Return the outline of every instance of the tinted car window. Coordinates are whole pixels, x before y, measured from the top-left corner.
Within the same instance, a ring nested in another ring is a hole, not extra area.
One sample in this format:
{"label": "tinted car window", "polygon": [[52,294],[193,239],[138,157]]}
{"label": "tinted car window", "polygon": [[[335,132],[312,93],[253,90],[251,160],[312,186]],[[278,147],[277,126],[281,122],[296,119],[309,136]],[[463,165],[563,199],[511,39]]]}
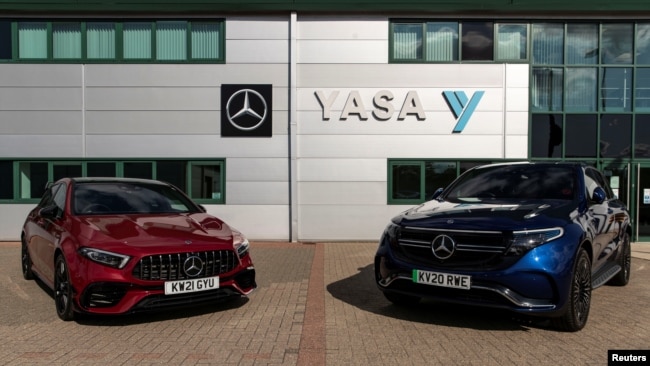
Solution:
{"label": "tinted car window", "polygon": [[446,194],[444,198],[450,201],[465,202],[492,200],[516,201],[530,199],[558,199],[569,200],[574,199],[576,183],[576,173],[572,168],[560,166],[545,166],[529,165],[523,166],[509,165],[471,170],[459,178]]}

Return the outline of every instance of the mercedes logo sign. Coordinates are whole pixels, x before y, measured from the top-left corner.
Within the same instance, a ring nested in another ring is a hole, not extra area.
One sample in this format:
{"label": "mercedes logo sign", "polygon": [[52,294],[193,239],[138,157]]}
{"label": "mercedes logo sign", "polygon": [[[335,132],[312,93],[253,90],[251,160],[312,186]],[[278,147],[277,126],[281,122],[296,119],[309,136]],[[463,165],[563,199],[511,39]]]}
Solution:
{"label": "mercedes logo sign", "polygon": [[431,247],[433,253],[436,258],[443,260],[450,258],[453,254],[455,250],[455,244],[454,240],[450,237],[446,235],[439,235],[433,239]]}
{"label": "mercedes logo sign", "polygon": [[[256,91],[251,89],[242,89],[231,95],[227,103],[226,110],[228,121],[236,128],[243,131],[248,131],[253,130],[259,127],[265,119],[267,114],[267,105],[262,95]],[[251,102],[251,98],[258,102],[256,104],[262,107],[252,107]]]}
{"label": "mercedes logo sign", "polygon": [[272,85],[260,84],[262,85],[250,84],[222,84],[221,89],[221,135],[225,137],[272,137]]}
{"label": "mercedes logo sign", "polygon": [[183,269],[185,273],[188,277],[197,277],[202,273],[204,265],[202,259],[195,255],[189,257],[184,261],[183,265]]}

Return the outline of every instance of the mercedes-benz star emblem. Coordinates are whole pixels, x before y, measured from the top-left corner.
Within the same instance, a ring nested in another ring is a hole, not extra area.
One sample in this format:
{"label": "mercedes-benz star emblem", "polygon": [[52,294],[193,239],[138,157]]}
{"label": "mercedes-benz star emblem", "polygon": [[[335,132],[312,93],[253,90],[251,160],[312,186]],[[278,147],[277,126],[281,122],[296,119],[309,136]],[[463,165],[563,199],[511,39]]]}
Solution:
{"label": "mercedes-benz star emblem", "polygon": [[453,254],[455,250],[455,244],[454,240],[450,237],[446,235],[439,235],[433,239],[432,244],[432,250],[435,257],[439,259],[444,260],[450,258]]}
{"label": "mercedes-benz star emblem", "polygon": [[[226,107],[226,113],[228,121],[236,128],[243,131],[249,131],[258,128],[263,122],[266,119],[268,107],[264,98],[260,93],[252,89],[242,89],[230,95]],[[255,98],[260,103],[251,103],[251,98]],[[243,93],[243,101],[241,96]],[[262,107],[259,106],[261,102]]]}
{"label": "mercedes-benz star emblem", "polygon": [[204,264],[202,260],[197,256],[190,256],[184,261],[183,265],[183,269],[185,273],[188,277],[196,277],[202,273]]}

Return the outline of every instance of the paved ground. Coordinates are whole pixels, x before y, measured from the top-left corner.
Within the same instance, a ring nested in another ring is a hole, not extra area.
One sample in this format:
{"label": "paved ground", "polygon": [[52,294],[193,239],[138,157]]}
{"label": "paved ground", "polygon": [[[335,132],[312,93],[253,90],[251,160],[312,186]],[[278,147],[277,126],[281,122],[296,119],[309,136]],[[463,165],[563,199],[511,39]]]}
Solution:
{"label": "paved ground", "polygon": [[62,322],[57,318],[50,294],[35,282],[22,280],[19,263],[20,250],[17,243],[0,243],[0,364],[23,365],[159,365],[325,365],[607,365],[607,349],[650,349],[650,244],[635,244],[631,284],[622,288],[605,286],[595,290],[589,322],[583,331],[575,333],[563,333],[552,330],[544,323],[531,323],[516,319],[504,312],[428,303],[409,310],[394,307],[378,292],[372,280],[372,259],[376,245],[372,243],[253,243],[251,251],[256,264],[259,288],[246,300],[228,305],[162,314],[119,318],[83,317],[73,322]]}

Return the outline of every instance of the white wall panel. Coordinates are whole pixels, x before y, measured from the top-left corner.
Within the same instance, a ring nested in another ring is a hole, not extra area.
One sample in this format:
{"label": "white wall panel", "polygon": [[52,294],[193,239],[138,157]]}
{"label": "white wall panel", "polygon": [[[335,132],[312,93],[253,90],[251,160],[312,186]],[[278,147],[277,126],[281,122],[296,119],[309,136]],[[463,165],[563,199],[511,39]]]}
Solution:
{"label": "white wall panel", "polygon": [[245,182],[241,181],[233,182],[227,179],[226,186],[226,202],[229,206],[230,204],[239,205],[277,205],[288,204],[289,187],[287,182]]}
{"label": "white wall panel", "polygon": [[245,63],[250,64],[279,63],[288,64],[288,40],[229,40],[226,44],[226,56],[229,64]]}
{"label": "white wall panel", "polygon": [[524,88],[507,88],[506,91],[506,110],[511,111],[520,111],[527,112],[528,110],[529,100],[528,89]]}
{"label": "white wall panel", "polygon": [[209,213],[214,215],[225,221],[236,229],[239,230],[251,240],[287,240],[289,237],[289,213],[287,205],[204,205]]}
{"label": "white wall panel", "polygon": [[521,159],[525,160],[528,156],[528,136],[524,135],[516,136],[506,136],[505,155],[505,159]]}
{"label": "white wall panel", "polygon": [[332,158],[315,158],[307,159],[302,157],[298,161],[297,170],[297,181],[305,182],[373,182],[386,180],[386,169],[387,163],[385,159],[362,159],[354,157],[340,158],[336,159]]}
{"label": "white wall panel", "polygon": [[287,139],[283,136],[268,139],[252,138],[222,138],[216,135],[188,135],[184,136],[166,135],[90,135],[86,137],[87,145],[87,157],[92,158],[104,158],[161,157],[175,158],[218,157],[262,157],[266,158],[273,157],[287,157]]}
{"label": "white wall panel", "polygon": [[87,88],[85,102],[87,110],[106,110],[110,111],[117,110],[189,110],[218,110],[220,103],[220,94],[218,86],[198,88],[194,87],[180,88],[152,87],[104,88]]}
{"label": "white wall panel", "polygon": [[83,140],[81,135],[39,135],[33,134],[31,135],[0,135],[0,156],[10,158],[14,157],[19,158],[49,158],[54,157],[58,158],[75,157],[83,157]]}
{"label": "white wall panel", "polygon": [[398,135],[400,136],[373,135],[371,136],[301,136],[298,142],[298,150],[301,158],[338,158],[353,157],[361,159],[374,158],[402,157],[407,158],[450,158],[454,159],[473,158],[498,159],[503,157],[503,135],[449,135],[432,137],[426,136]]}
{"label": "white wall panel", "polygon": [[388,42],[384,40],[300,40],[298,43],[298,62],[302,64],[307,64],[311,63],[318,64],[326,63],[337,64],[386,64],[388,61]]}
{"label": "white wall panel", "polygon": [[226,177],[229,182],[237,182],[241,181],[256,182],[286,182],[288,178],[288,162],[286,158],[270,158],[264,157],[246,158],[232,157],[227,159],[226,164]]}
{"label": "white wall panel", "polygon": [[27,111],[39,111],[58,110],[60,111],[81,110],[82,106],[82,95],[81,88],[77,87],[26,87],[22,88],[0,87],[0,110]]}
{"label": "white wall panel", "polygon": [[30,210],[34,208],[37,204],[0,204],[0,241],[19,241],[23,224]]}
{"label": "white wall panel", "polygon": [[384,16],[361,16],[347,17],[339,15],[335,16],[322,16],[299,16],[297,38],[301,40],[374,40],[383,40],[388,41],[388,32],[389,25],[388,18]]}
{"label": "white wall panel", "polygon": [[30,88],[28,87],[57,87],[61,88],[70,87],[79,87],[82,83],[82,65],[76,64],[8,64],[4,63],[0,65],[0,75],[1,85],[4,87]]}
{"label": "white wall panel", "polygon": [[225,22],[226,28],[226,44],[231,40],[248,39],[279,39],[284,40],[288,39],[289,29],[289,18],[285,16],[273,17],[247,16],[229,16]]}
{"label": "white wall panel", "polygon": [[387,200],[386,168],[383,171],[384,178],[384,182],[360,182],[356,181],[344,182],[303,182],[299,184],[299,193],[298,195],[301,205],[376,205]]}
{"label": "white wall panel", "polygon": [[[529,64],[506,64],[506,86],[509,88],[529,88]],[[525,95],[528,95],[527,91]]]}
{"label": "white wall panel", "polygon": [[0,110],[0,134],[32,135],[57,134],[81,134],[82,130],[82,111],[12,111]]}
{"label": "white wall panel", "polygon": [[506,133],[510,135],[528,135],[528,111],[524,112],[506,112]]}

